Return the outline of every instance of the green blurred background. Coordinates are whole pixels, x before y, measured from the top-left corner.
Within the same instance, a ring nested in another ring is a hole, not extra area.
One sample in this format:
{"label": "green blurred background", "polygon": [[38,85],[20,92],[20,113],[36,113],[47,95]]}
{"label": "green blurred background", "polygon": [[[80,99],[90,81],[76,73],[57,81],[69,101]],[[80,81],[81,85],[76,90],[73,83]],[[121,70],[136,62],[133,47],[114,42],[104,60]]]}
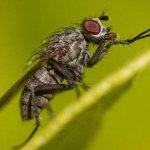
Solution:
{"label": "green blurred background", "polygon": [[[128,0],[124,1],[116,0],[75,0],[77,1],[69,0],[57,0],[53,1],[47,0],[4,0],[6,1],[0,0],[0,58],[0,96],[18,79],[23,75],[25,71],[24,68],[33,50],[40,45],[44,38],[64,26],[70,26],[77,23],[85,17],[95,16],[99,16],[103,10],[110,16],[111,20],[103,24],[108,25],[111,25],[113,31],[119,34],[119,39],[124,39],[132,37],[138,33],[150,27],[150,0]],[[141,73],[136,78],[131,88],[123,95],[119,99],[103,117],[102,127],[97,133],[87,148],[90,150],[96,150],[100,149],[105,150],[139,150],[143,149],[146,150],[150,149],[150,108],[150,98],[149,94],[150,84],[150,68],[148,68]],[[20,105],[19,100],[21,89],[20,91],[4,109],[0,113],[0,149],[5,150],[10,150],[13,146],[21,143],[31,132],[35,125],[35,121],[22,122],[20,114]],[[112,72],[116,70],[147,49],[150,48],[150,39],[144,39],[130,46],[114,46],[100,63],[93,68],[85,70],[85,82],[91,87],[95,85],[97,81],[101,80]],[[52,102],[53,109],[57,112],[64,108],[67,104],[76,99],[75,91],[70,91],[59,94]],[[41,128],[43,128],[49,120],[48,112],[44,110],[41,115]],[[95,49],[93,45],[91,49]]]}

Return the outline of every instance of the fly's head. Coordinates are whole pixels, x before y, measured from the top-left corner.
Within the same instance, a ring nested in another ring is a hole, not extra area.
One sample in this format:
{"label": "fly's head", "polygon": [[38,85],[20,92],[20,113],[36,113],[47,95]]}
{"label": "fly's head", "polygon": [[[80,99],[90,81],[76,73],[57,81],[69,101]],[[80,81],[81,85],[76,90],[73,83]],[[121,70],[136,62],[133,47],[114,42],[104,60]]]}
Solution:
{"label": "fly's head", "polygon": [[110,27],[106,27],[100,22],[103,21],[108,21],[109,19],[109,17],[104,15],[99,16],[101,17],[96,18],[92,18],[83,20],[81,24],[81,27],[82,33],[87,41],[92,42],[98,44],[101,40],[110,41],[114,41],[117,36],[117,34],[113,32],[110,32],[111,28]]}

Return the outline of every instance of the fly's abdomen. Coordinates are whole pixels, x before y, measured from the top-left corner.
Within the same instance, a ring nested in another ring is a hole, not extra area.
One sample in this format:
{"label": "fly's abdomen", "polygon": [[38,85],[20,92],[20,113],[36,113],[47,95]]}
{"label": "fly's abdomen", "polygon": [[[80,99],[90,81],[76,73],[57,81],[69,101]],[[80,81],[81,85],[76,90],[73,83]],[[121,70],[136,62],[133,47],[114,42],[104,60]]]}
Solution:
{"label": "fly's abdomen", "polygon": [[52,94],[47,94],[39,96],[35,96],[34,100],[32,97],[32,92],[27,90],[28,91],[24,91],[21,101],[21,111],[22,119],[25,120],[31,119],[35,117],[40,114],[40,113],[43,109],[45,107],[49,104],[49,101],[55,96]]}
{"label": "fly's abdomen", "polygon": [[22,93],[21,100],[21,111],[22,119],[25,120],[31,119],[39,115],[39,114],[42,110],[42,109],[48,105],[50,100],[54,97],[54,92],[44,93],[34,93],[34,88],[40,85],[49,84],[58,84],[61,82],[62,78],[55,73],[54,70],[47,70],[46,68],[42,68],[38,70],[27,83]]}

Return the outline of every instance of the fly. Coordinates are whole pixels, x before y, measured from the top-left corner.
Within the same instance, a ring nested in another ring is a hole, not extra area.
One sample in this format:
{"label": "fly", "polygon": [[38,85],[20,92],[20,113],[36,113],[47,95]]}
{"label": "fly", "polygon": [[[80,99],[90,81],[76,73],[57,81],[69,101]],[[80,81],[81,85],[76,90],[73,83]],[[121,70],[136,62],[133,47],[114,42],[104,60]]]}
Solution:
{"label": "fly", "polygon": [[[6,104],[13,93],[26,81],[27,81],[21,96],[21,115],[23,120],[29,120],[35,118],[36,122],[36,127],[24,143],[24,144],[28,142],[32,137],[37,130],[40,124],[39,115],[43,108],[47,106],[54,96],[57,91],[62,91],[72,89],[76,87],[78,82],[82,83],[82,76],[85,67],[91,68],[99,62],[107,52],[111,46],[120,44],[124,45],[128,45],[136,41],[150,36],[148,33],[150,29],[146,30],[143,32],[130,39],[122,40],[116,40],[117,34],[111,31],[111,27],[105,27],[101,22],[109,20],[109,17],[103,14],[99,17],[95,18],[90,18],[82,20],[80,24],[80,30],[72,27],[64,28],[62,31],[58,32],[52,36],[45,42],[40,51],[39,51],[32,56],[31,62],[36,60],[36,64],[19,80],[1,97],[0,104],[0,108]],[[93,43],[97,45],[97,48],[94,53],[90,55],[88,47],[89,43]],[[62,83],[65,80],[67,84]]]}

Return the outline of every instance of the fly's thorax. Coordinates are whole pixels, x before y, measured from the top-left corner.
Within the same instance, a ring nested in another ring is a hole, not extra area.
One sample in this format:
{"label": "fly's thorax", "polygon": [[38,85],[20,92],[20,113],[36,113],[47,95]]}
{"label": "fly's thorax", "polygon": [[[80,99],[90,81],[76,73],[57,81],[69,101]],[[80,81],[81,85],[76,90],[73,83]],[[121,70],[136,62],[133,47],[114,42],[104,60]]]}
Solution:
{"label": "fly's thorax", "polygon": [[72,28],[68,28],[61,32],[60,32],[54,36],[49,44],[48,49],[45,53],[51,53],[52,57],[53,55],[52,59],[54,59],[59,62],[63,64],[67,65],[71,67],[75,67],[82,66],[81,68],[84,66],[86,66],[87,59],[89,59],[89,56],[87,42],[82,34],[79,30]]}

